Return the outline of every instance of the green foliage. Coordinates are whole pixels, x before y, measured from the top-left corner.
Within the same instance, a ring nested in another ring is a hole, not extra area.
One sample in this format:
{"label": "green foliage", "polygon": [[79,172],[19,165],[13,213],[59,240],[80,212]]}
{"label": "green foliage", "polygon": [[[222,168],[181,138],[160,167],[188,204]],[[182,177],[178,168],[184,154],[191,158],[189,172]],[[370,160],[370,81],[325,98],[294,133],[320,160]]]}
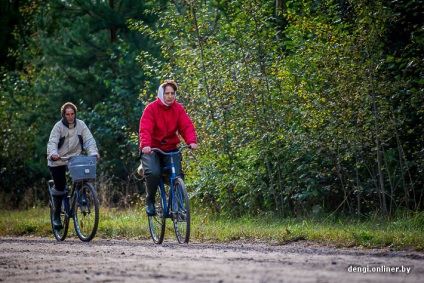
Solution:
{"label": "green foliage", "polygon": [[[107,180],[112,179],[111,194],[125,200],[139,191],[140,183],[132,178],[137,150],[138,121],[145,105],[154,99],[159,80],[173,78],[181,85],[177,98],[186,108],[196,126],[200,149],[185,159],[186,179],[195,206],[221,215],[242,216],[246,214],[261,215],[270,211],[286,216],[318,215],[327,212],[364,216],[378,212],[389,218],[399,212],[421,211],[424,205],[423,100],[423,62],[420,57],[423,47],[422,4],[412,0],[401,2],[373,1],[280,1],[276,8],[275,1],[123,1],[118,8],[104,2],[50,0],[39,6],[24,5],[30,24],[18,38],[28,45],[13,52],[25,68],[15,73],[6,70],[2,86],[1,124],[5,135],[28,141],[1,155],[10,173],[1,186],[12,186],[13,175],[25,166],[34,172],[22,185],[42,176],[46,140],[50,126],[58,119],[60,105],[67,100],[75,101],[82,110],[80,116],[88,123],[99,143],[102,157],[99,167]],[[21,156],[29,150],[33,153],[28,163],[11,161],[11,155]],[[12,147],[9,139],[2,140],[2,151]],[[373,236],[365,230],[358,238],[372,240]],[[28,121],[35,136],[22,131]],[[14,112],[20,106],[37,112]]]}
{"label": "green foliage", "polygon": [[[234,214],[272,209],[284,213],[304,214],[315,208],[345,211],[353,215],[373,211],[376,203],[381,211],[388,214],[400,207],[420,209],[421,203],[412,203],[408,193],[401,195],[413,186],[414,194],[422,195],[423,191],[413,184],[422,183],[421,178],[413,179],[406,177],[405,173],[419,168],[402,153],[406,137],[402,133],[405,123],[405,109],[392,104],[400,89],[407,89],[401,75],[395,81],[391,72],[384,68],[388,55],[382,51],[390,44],[388,37],[398,23],[392,17],[401,5],[388,7],[379,2],[371,5],[366,0],[354,3],[326,1],[286,1],[284,9],[276,11],[272,2],[258,3],[251,1],[209,2],[193,1],[188,3],[176,2],[160,13],[160,25],[155,33],[144,27],[141,31],[156,38],[167,61],[156,65],[161,69],[159,77],[173,77],[179,81],[183,92],[179,97],[195,121],[201,143],[201,148],[196,167],[189,172],[194,199],[201,205],[209,206],[215,212]],[[277,26],[277,19],[282,17],[284,26]]]}
{"label": "green foliage", "polygon": [[127,64],[127,62],[135,62],[136,53],[124,42],[119,45],[111,52],[109,62],[115,62],[113,69],[107,69],[97,74],[96,81],[100,82],[107,89],[108,97],[101,103],[97,103],[91,112],[83,113],[93,130],[93,133],[98,141],[103,156],[100,169],[108,175],[113,175],[121,179],[126,179],[133,169],[135,161],[135,156],[138,152],[138,144],[136,140],[131,139],[131,133],[138,130],[138,121],[143,108],[143,105],[136,99],[142,87],[143,75],[139,70],[138,64]]}
{"label": "green foliage", "polygon": [[[155,17],[143,12],[148,10],[151,3],[136,1],[122,1],[115,7],[105,2],[63,1],[49,0],[43,1],[37,6],[24,2],[20,12],[30,16],[30,29],[19,26],[26,33],[16,33],[16,38],[26,47],[13,51],[24,67],[15,74],[6,70],[2,86],[2,106],[5,110],[1,123],[5,132],[9,132],[10,139],[3,141],[2,152],[2,167],[7,169],[2,170],[2,194],[5,199],[12,197],[17,200],[11,204],[14,208],[22,204],[23,197],[35,182],[38,187],[42,177],[48,178],[48,173],[45,156],[46,145],[50,131],[56,121],[60,119],[60,106],[67,101],[73,101],[79,108],[78,118],[85,120],[97,140],[102,158],[99,164],[99,172],[115,177],[117,182],[128,182],[134,169],[137,141],[132,138],[138,131],[138,120],[144,106],[137,100],[145,81],[149,79],[135,59],[143,48],[152,48],[150,41],[137,32],[130,30],[127,23],[129,19],[143,20],[147,23],[155,21]],[[29,155],[28,160],[20,161],[20,155]],[[5,151],[10,147],[17,152]],[[136,190],[139,184],[131,184]],[[18,183],[14,178],[21,175]],[[10,123],[10,119],[20,121]],[[37,174],[27,174],[35,170]]]}
{"label": "green foliage", "polygon": [[14,207],[23,201],[28,187],[32,188],[43,175],[45,169],[44,165],[46,161],[45,156],[41,153],[37,151],[37,143],[41,138],[37,135],[40,131],[41,125],[36,113],[44,99],[31,91],[30,76],[24,76],[23,74],[10,72],[2,74],[0,90],[0,123],[2,139],[0,141],[0,156],[1,164],[0,173],[1,177],[0,186],[0,200],[4,207]]}

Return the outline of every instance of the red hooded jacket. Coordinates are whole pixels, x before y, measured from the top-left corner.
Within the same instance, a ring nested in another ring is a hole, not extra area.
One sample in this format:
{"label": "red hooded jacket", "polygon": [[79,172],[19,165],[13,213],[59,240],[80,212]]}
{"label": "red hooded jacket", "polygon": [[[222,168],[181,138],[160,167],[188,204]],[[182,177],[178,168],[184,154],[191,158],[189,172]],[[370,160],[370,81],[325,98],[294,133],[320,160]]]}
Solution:
{"label": "red hooded jacket", "polygon": [[164,151],[167,152],[177,149],[177,145],[181,142],[178,136],[179,133],[187,144],[196,143],[196,134],[194,126],[191,120],[182,105],[175,101],[169,106],[167,106],[161,102],[159,98],[147,105],[140,120],[139,134],[140,142],[139,150],[147,146],[154,148],[159,148]]}

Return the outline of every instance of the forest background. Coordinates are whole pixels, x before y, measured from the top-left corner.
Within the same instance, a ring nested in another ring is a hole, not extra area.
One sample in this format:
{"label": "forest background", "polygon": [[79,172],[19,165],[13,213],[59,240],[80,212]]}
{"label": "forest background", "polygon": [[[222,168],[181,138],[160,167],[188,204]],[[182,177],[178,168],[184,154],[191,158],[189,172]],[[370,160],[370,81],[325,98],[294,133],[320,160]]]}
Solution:
{"label": "forest background", "polygon": [[274,213],[283,217],[337,212],[355,217],[377,214],[386,217],[424,211],[424,135],[423,122],[424,46],[423,1],[314,0],[176,1],[100,0],[1,0],[0,61],[1,68],[0,103],[1,160],[0,203],[2,208],[26,208],[47,203],[45,179],[49,178],[46,160],[46,146],[51,129],[60,118],[60,106],[67,101],[73,101],[79,108],[78,117],[86,122],[96,138],[102,156],[98,165],[97,189],[103,206],[124,208],[138,204],[144,192],[143,182],[134,173],[137,167],[139,119],[145,106],[155,99],[158,86],[165,79],[175,79],[179,84],[178,101],[184,105],[196,126],[200,149],[184,156],[186,180],[193,205],[221,215]]}

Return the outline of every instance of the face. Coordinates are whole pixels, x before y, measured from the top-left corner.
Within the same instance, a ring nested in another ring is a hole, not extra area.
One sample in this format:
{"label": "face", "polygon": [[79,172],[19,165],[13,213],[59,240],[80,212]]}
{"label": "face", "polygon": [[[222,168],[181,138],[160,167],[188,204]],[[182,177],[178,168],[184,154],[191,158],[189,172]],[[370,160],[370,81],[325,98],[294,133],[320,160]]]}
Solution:
{"label": "face", "polygon": [[74,123],[75,117],[75,113],[73,109],[71,108],[67,108],[65,111],[65,118],[66,118],[68,123]]}
{"label": "face", "polygon": [[170,86],[166,86],[166,87],[163,94],[164,102],[169,105],[173,103],[175,99],[175,93],[174,89]]}

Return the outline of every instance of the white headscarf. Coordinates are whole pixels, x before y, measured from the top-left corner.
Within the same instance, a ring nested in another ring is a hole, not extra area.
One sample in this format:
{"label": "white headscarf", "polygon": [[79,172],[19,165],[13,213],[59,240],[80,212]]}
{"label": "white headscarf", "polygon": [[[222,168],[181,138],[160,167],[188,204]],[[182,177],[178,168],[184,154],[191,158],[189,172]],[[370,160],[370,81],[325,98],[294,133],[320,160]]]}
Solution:
{"label": "white headscarf", "polygon": [[[164,90],[164,85],[167,83],[164,83],[160,85],[158,89],[158,97],[163,104],[167,106],[171,106],[170,105],[165,103],[163,96]],[[176,101],[176,95],[175,93],[174,101]]]}

